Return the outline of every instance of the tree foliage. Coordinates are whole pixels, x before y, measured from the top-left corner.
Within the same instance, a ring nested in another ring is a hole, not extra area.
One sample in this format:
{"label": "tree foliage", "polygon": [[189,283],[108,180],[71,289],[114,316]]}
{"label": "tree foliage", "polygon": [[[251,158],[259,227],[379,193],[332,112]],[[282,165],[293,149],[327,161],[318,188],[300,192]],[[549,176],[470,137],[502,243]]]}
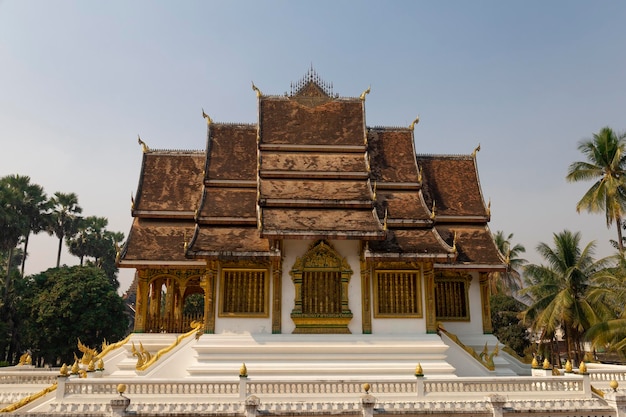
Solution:
{"label": "tree foliage", "polygon": [[570,165],[566,179],[571,182],[588,181],[595,181],[576,205],[577,211],[585,210],[592,213],[605,212],[607,228],[616,222],[618,236],[617,243],[621,253],[624,249],[622,235],[622,222],[626,200],[626,133],[615,133],[610,127],[604,127],[590,139],[583,140],[579,143],[578,150],[586,157],[586,161],[577,161]]}
{"label": "tree foliage", "polygon": [[71,363],[79,339],[86,345],[94,347],[100,345],[103,340],[119,340],[124,336],[128,325],[123,300],[117,293],[104,272],[98,268],[76,266],[72,267],[53,268],[33,276],[28,281],[20,311],[25,319],[23,347],[31,349],[34,358],[42,358],[47,364]]}
{"label": "tree foliage", "polygon": [[59,240],[57,255],[56,268],[60,266],[61,251],[64,238],[71,238],[77,233],[79,226],[81,217],[82,209],[79,205],[77,195],[73,193],[67,193],[56,192],[50,201],[52,206],[50,226],[48,230],[51,235],[54,234]]}
{"label": "tree foliage", "polygon": [[527,308],[524,304],[507,294],[501,292],[491,296],[490,300],[491,314],[493,333],[500,341],[515,351],[519,356],[524,357],[528,352],[531,345],[528,329],[523,324],[519,317],[520,312]]}
{"label": "tree foliage", "polygon": [[489,275],[492,294],[497,294],[503,292],[508,295],[512,295],[521,289],[523,284],[520,272],[528,261],[519,256],[526,251],[524,246],[520,244],[512,245],[513,233],[506,236],[503,231],[497,231],[493,236],[495,242],[498,249],[504,258],[508,269],[504,272],[494,272]]}
{"label": "tree foliage", "polygon": [[595,288],[591,279],[606,266],[606,260],[595,261],[593,257],[594,243],[590,243],[581,250],[580,245],[581,234],[565,231],[554,234],[554,248],[541,242],[536,249],[548,264],[544,265],[526,265],[525,272],[529,286],[522,291],[531,297],[533,302],[521,315],[525,322],[534,331],[540,334],[540,341],[551,341],[557,338],[557,331],[561,331],[566,342],[568,359],[578,361],[582,360],[582,343],[585,332],[592,326],[611,314],[605,304],[586,296]]}

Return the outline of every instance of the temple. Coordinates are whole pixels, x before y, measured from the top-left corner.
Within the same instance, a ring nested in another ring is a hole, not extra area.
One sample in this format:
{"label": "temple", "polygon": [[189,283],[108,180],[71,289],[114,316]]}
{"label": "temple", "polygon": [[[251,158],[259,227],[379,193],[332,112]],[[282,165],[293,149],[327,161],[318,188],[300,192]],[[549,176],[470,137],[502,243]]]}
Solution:
{"label": "temple", "polygon": [[35,368],[26,358],[17,366],[0,369],[0,411],[25,416],[120,416],[303,417],[339,416],[351,417],[445,416],[512,417],[587,416],[626,417],[626,396],[617,381],[626,381],[626,368],[596,363],[567,364],[563,369],[552,369],[549,363],[525,363],[491,334],[489,303],[489,275],[507,268],[489,230],[490,208],[483,198],[476,163],[477,148],[469,155],[424,155],[416,153],[414,131],[418,120],[405,127],[369,127],[366,122],[365,104],[369,89],[356,97],[340,97],[311,70],[284,95],[266,95],[253,85],[258,105],[258,120],[251,124],[218,123],[202,112],[208,126],[204,151],[154,150],[141,140],[143,159],[137,191],[132,202],[133,223],[126,243],[118,254],[118,267],[137,269],[134,331],[124,340],[97,348],[78,345],[83,357],[60,368]]}
{"label": "temple", "polygon": [[[193,320],[203,321],[205,334],[232,331],[281,334],[340,334],[435,333],[439,322],[459,333],[490,333],[488,273],[507,268],[487,225],[491,213],[482,195],[476,164],[476,152],[466,155],[420,155],[415,152],[414,123],[406,127],[368,127],[366,123],[366,91],[359,97],[340,97],[311,70],[283,96],[265,95],[253,84],[258,103],[258,121],[253,124],[216,123],[206,113],[207,129],[206,151],[151,150],[145,145],[138,189],[132,207],[133,222],[128,241],[121,254],[119,267],[137,269],[136,332],[184,332]],[[203,295],[204,317],[184,315],[185,300],[192,294]]]}

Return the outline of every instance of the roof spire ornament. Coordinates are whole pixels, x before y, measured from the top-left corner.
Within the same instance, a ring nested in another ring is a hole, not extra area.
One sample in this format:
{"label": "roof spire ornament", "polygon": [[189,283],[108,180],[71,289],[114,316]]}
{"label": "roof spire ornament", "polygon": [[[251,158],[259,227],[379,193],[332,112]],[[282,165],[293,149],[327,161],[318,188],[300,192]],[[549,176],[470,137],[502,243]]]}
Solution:
{"label": "roof spire ornament", "polygon": [[474,149],[472,153],[472,157],[475,158],[477,153],[479,152],[481,148],[480,143],[479,143],[477,147]]}
{"label": "roof spire ornament", "polygon": [[419,114],[414,121],[410,124],[409,128],[412,132],[413,131],[415,126],[419,123],[420,117],[419,119]]}
{"label": "roof spire ornament", "polygon": [[139,134],[138,137],[138,144],[141,145],[143,153],[147,153],[149,150],[149,148],[146,143],[142,140],[141,139]]}
{"label": "roof spire ornament", "polygon": [[202,114],[203,118],[205,118],[207,122],[207,125],[211,125],[213,121],[212,120],[204,111],[202,108]]}
{"label": "roof spire ornament", "polygon": [[369,86],[366,90],[362,92],[360,96],[360,100],[365,101],[365,99],[366,95],[370,93],[371,89],[371,86]]}
{"label": "roof spire ornament", "polygon": [[262,93],[258,87],[252,81],[252,88],[256,93],[257,98],[260,98],[262,95]]}

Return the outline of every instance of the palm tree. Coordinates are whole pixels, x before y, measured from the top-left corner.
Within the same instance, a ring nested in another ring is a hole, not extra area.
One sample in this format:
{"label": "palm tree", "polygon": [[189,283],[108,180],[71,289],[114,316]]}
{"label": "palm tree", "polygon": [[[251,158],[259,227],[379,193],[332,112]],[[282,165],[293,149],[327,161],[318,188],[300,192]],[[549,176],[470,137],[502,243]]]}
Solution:
{"label": "palm tree", "polygon": [[524,246],[520,244],[516,244],[512,246],[511,242],[513,237],[513,233],[506,236],[503,231],[497,231],[493,236],[494,240],[499,251],[505,258],[507,269],[505,272],[494,272],[490,274],[491,293],[495,295],[502,290],[505,294],[510,295],[518,291],[522,288],[522,280],[519,272],[528,261],[518,256],[526,251]]}
{"label": "palm tree", "polygon": [[106,227],[109,220],[103,217],[90,216],[80,219],[77,223],[77,233],[73,236],[67,238],[66,241],[71,254],[80,258],[80,265],[83,265],[85,257],[90,257],[99,258],[103,239],[106,232]]}
{"label": "palm tree", "polygon": [[33,233],[37,234],[45,229],[46,225],[46,217],[49,206],[49,202],[43,188],[39,185],[30,183],[30,177],[26,176],[15,175],[6,177],[9,182],[15,189],[19,195],[21,202],[21,212],[28,224],[23,236],[24,240],[24,247],[21,265],[21,274],[24,275],[25,262],[28,254],[28,247],[30,234]]}
{"label": "palm tree", "polygon": [[569,167],[566,179],[571,182],[594,180],[596,181],[577,204],[577,211],[585,210],[592,213],[605,211],[607,228],[615,221],[618,235],[617,244],[620,252],[624,252],[624,245],[622,239],[622,221],[626,199],[626,191],[624,187],[626,179],[626,134],[622,133],[618,134],[608,127],[604,127],[590,139],[583,140],[579,143],[578,148],[588,161],[573,162]]}
{"label": "palm tree", "polygon": [[626,311],[625,307],[626,293],[626,254],[620,252],[615,255],[616,266],[612,268],[607,268],[599,272],[594,278],[595,289],[589,292],[588,297],[594,301],[604,303],[610,307],[613,313],[607,320],[598,323],[590,328],[585,335],[586,339],[592,342],[593,348],[606,348],[610,351],[616,351],[621,353],[626,356]]}
{"label": "palm tree", "polygon": [[78,204],[78,198],[74,192],[68,194],[56,192],[50,201],[52,206],[51,221],[49,232],[51,234],[55,234],[59,241],[57,255],[56,267],[60,267],[60,262],[63,239],[76,233],[82,209]]}
{"label": "palm tree", "polygon": [[532,330],[541,334],[541,340],[556,340],[558,329],[562,332],[566,342],[568,359],[578,361],[582,360],[582,338],[586,330],[610,314],[609,308],[604,304],[585,297],[594,288],[590,279],[607,264],[607,259],[597,261],[593,260],[594,242],[589,243],[581,251],[579,247],[581,236],[579,232],[573,233],[567,230],[554,235],[554,249],[541,242],[536,249],[546,261],[548,265],[526,265],[525,272],[529,286],[521,292],[530,296],[533,301],[532,305],[521,313],[521,317]]}

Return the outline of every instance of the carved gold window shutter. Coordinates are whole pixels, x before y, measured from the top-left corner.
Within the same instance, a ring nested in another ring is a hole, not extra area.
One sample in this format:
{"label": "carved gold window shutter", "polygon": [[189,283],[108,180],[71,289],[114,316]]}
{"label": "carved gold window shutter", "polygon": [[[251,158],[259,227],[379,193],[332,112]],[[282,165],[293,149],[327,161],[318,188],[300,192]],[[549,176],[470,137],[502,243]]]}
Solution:
{"label": "carved gold window shutter", "polygon": [[232,316],[255,317],[269,317],[268,304],[268,287],[267,270],[261,269],[232,269],[226,268],[222,270],[220,285],[220,306],[219,315],[223,317]]}
{"label": "carved gold window shutter", "polygon": [[346,260],[340,256],[331,245],[324,241],[318,241],[310,247],[306,254],[297,259],[290,272],[295,288],[295,305],[292,311],[291,316],[296,326],[294,333],[349,333],[348,324],[352,318],[352,314],[348,307],[348,286],[352,271]]}
{"label": "carved gold window shutter", "polygon": [[435,277],[435,299],[436,319],[444,321],[470,321],[468,290],[472,277],[468,275],[439,273]]}
{"label": "carved gold window shutter", "polygon": [[420,271],[416,270],[378,270],[375,275],[374,286],[375,317],[379,318],[406,317],[422,317]]}

